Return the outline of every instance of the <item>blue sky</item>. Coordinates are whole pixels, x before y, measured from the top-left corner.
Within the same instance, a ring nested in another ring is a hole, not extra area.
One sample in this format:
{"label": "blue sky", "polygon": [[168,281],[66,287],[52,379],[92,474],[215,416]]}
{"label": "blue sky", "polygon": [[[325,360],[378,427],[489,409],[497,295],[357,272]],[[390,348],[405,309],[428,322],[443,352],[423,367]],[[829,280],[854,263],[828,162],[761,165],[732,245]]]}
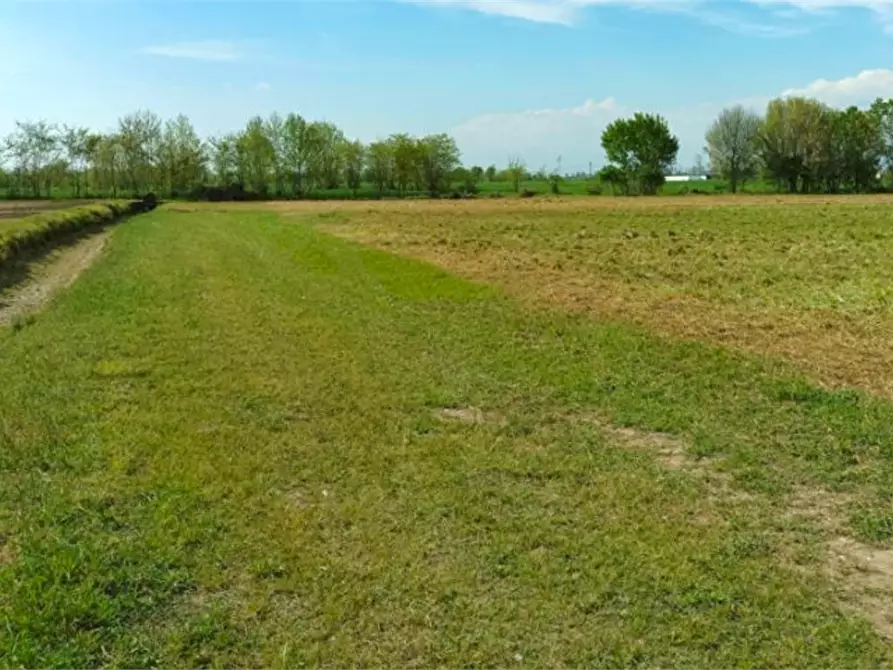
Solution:
{"label": "blue sky", "polygon": [[123,113],[146,107],[166,116],[185,112],[203,135],[236,130],[252,115],[296,111],[308,118],[334,121],[350,136],[368,141],[395,132],[448,132],[457,137],[467,163],[504,164],[510,156],[521,156],[530,167],[553,167],[560,155],[565,171],[600,164],[599,134],[612,119],[640,110],[665,114],[682,143],[680,163],[689,164],[702,147],[704,129],[723,105],[741,101],[760,110],[769,98],[786,93],[805,93],[835,105],[864,104],[878,96],[893,97],[893,36],[893,0],[283,0],[277,1],[69,0],[64,2],[0,0],[0,135],[10,131],[15,119],[44,119],[110,129]]}

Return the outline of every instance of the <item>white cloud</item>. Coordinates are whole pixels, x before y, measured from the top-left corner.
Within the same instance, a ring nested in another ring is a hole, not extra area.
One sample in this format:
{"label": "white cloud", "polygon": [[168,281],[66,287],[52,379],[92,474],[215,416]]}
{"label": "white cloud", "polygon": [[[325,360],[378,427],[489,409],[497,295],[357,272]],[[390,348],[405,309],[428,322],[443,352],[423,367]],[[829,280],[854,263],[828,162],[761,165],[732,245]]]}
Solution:
{"label": "white cloud", "polygon": [[261,82],[256,85],[256,90],[261,91],[267,91],[271,89],[271,85],[269,83],[265,82]]}
{"label": "white cloud", "polygon": [[242,59],[242,54],[237,45],[232,42],[210,40],[206,41],[182,42],[149,46],[139,50],[140,54],[174,58],[214,62],[232,62]]}
{"label": "white cloud", "polygon": [[[568,171],[585,170],[590,160],[597,167],[605,162],[599,139],[603,131],[613,120],[630,115],[638,110],[623,106],[609,96],[600,101],[588,100],[579,106],[487,114],[476,117],[452,129],[451,133],[456,139],[463,154],[463,160],[469,164],[504,164],[510,156],[521,156],[530,168],[536,169],[543,165],[550,169],[554,167],[558,156],[562,156],[562,167]],[[784,90],[780,95],[813,97],[833,106],[866,105],[878,97],[893,98],[893,70],[875,69],[837,80],[818,79],[803,87]],[[762,114],[772,95],[739,100],[727,101],[724,105],[705,103],[664,110],[641,110],[661,113],[680,142],[679,162],[686,166],[703,150],[704,132],[723,106],[741,104]]]}
{"label": "white cloud", "polygon": [[470,164],[504,164],[510,156],[521,156],[534,170],[545,164],[548,170],[555,167],[559,154],[564,156],[563,165],[570,170],[585,167],[582,157],[587,156],[599,163],[604,159],[600,144],[600,136],[607,124],[629,111],[618,106],[613,98],[608,97],[601,101],[589,100],[576,107],[487,114],[470,120],[451,130],[463,152],[463,160]]}
{"label": "white cloud", "polygon": [[886,69],[863,70],[857,75],[836,80],[819,79],[802,88],[794,88],[784,91],[783,95],[788,97],[795,96],[814,97],[830,105],[841,106],[866,104],[879,97],[889,98],[893,96],[893,71]]}

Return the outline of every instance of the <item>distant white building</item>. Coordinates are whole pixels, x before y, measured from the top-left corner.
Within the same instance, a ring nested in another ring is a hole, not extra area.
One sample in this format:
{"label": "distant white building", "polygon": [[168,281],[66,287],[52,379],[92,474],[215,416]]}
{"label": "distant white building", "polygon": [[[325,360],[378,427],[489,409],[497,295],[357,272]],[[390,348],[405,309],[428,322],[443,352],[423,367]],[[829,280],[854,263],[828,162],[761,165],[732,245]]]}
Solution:
{"label": "distant white building", "polygon": [[679,182],[687,182],[706,181],[710,179],[709,175],[671,175],[666,177],[666,182],[670,183]]}

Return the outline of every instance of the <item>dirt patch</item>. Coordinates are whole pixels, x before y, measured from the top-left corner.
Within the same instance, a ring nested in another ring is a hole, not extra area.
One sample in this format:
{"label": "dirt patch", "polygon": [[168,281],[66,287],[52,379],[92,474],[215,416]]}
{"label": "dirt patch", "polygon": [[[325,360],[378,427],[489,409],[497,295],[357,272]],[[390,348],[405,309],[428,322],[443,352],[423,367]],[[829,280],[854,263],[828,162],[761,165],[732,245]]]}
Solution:
{"label": "dirt patch", "polygon": [[70,246],[58,249],[41,261],[32,266],[25,280],[0,293],[0,327],[9,325],[38,310],[59,291],[71,285],[101,254],[107,241],[109,232],[103,231],[82,239]]}
{"label": "dirt patch", "polygon": [[0,219],[11,219],[20,218],[46,211],[65,209],[73,207],[92,204],[95,200],[13,200],[0,202]]}
{"label": "dirt patch", "polygon": [[609,439],[628,448],[654,453],[657,461],[666,467],[678,470],[690,470],[699,469],[698,462],[687,454],[685,442],[679,438],[668,434],[662,433],[643,431],[630,428],[621,428],[603,425],[602,430]]}
{"label": "dirt patch", "polygon": [[481,424],[497,424],[502,422],[501,418],[498,414],[491,412],[485,412],[477,408],[471,407],[464,407],[462,408],[443,408],[439,409],[434,412],[435,417],[443,421],[461,423],[472,425]]}
{"label": "dirt patch", "polygon": [[[868,620],[877,632],[888,641],[893,642],[893,549],[871,546],[847,536],[846,510],[854,501],[853,495],[813,488],[801,487],[794,491],[786,502],[786,508],[781,517],[782,521],[802,521],[819,530],[824,538],[821,543],[820,569],[836,587],[838,603],[841,609]],[[784,542],[790,549],[791,537],[782,535],[782,552],[785,552]],[[813,564],[794,566],[803,569],[814,569]]]}
{"label": "dirt patch", "polygon": [[312,506],[306,493],[303,490],[297,489],[286,492],[284,497],[286,504],[286,506],[292,509],[303,509]]}
{"label": "dirt patch", "polygon": [[12,565],[15,561],[17,557],[16,551],[10,543],[0,539],[0,567],[5,566]]}
{"label": "dirt patch", "polygon": [[845,533],[846,527],[844,509],[854,500],[850,495],[813,488],[799,487],[792,494],[786,502],[787,510],[783,517],[788,520],[802,520],[820,528],[828,535]]}
{"label": "dirt patch", "polygon": [[893,550],[870,547],[849,538],[840,537],[831,541],[828,545],[829,558],[827,568],[828,572],[843,587],[842,604],[848,610],[866,617],[872,624],[877,632],[889,641],[893,642]]}

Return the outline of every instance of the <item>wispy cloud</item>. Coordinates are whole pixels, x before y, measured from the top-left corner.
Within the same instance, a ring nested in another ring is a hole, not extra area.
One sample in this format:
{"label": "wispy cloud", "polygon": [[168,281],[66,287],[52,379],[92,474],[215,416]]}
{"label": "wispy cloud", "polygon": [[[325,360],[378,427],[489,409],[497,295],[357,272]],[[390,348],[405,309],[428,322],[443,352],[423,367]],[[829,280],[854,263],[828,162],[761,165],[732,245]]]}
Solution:
{"label": "wispy cloud", "polygon": [[271,89],[271,85],[267,82],[259,82],[255,87],[257,91],[268,91]]}
{"label": "wispy cloud", "polygon": [[[584,9],[602,6],[626,7],[634,9],[662,12],[683,12],[698,20],[732,32],[762,37],[784,37],[806,32],[803,20],[840,10],[859,9],[873,13],[889,32],[893,33],[893,0],[399,0],[404,2],[435,7],[451,7],[549,24],[571,25],[579,21]],[[755,9],[766,11],[765,21],[757,21],[742,16],[742,10]]]}
{"label": "wispy cloud", "polygon": [[567,25],[574,23],[577,18],[580,3],[576,0],[401,0],[412,4],[435,7],[445,7],[462,8],[486,14],[503,16],[540,23]]}
{"label": "wispy cloud", "polygon": [[206,40],[208,41],[181,42],[148,46],[139,50],[140,54],[163,57],[211,62],[234,62],[242,59],[244,54],[236,43],[226,41]]}

